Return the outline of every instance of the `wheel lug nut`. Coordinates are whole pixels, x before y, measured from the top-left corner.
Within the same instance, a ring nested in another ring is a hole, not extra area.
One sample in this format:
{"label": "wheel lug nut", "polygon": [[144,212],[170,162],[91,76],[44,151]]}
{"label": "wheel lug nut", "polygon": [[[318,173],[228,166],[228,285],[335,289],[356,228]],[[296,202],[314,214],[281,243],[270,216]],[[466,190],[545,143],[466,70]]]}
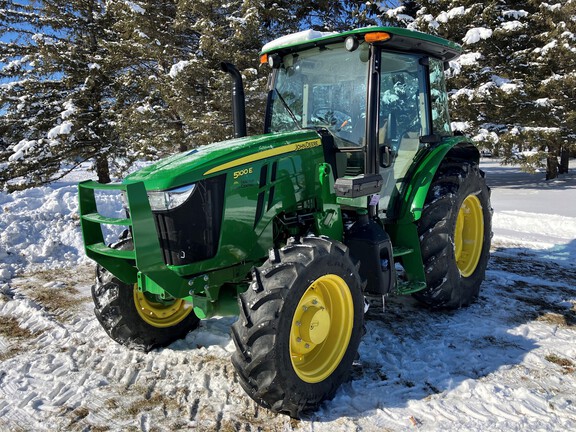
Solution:
{"label": "wheel lug nut", "polygon": [[316,299],[315,298],[312,302],[312,304],[316,305],[317,303],[318,305],[318,300]]}
{"label": "wheel lug nut", "polygon": [[296,324],[296,326],[300,327],[301,326],[301,322],[299,321],[298,321],[294,324]]}
{"label": "wheel lug nut", "polygon": [[303,306],[303,310],[306,311],[308,310],[308,307],[307,306]]}
{"label": "wheel lug nut", "polygon": [[307,342],[304,346],[307,350],[310,346]]}
{"label": "wheel lug nut", "polygon": [[299,336],[296,340],[298,343],[302,342],[302,340]]}

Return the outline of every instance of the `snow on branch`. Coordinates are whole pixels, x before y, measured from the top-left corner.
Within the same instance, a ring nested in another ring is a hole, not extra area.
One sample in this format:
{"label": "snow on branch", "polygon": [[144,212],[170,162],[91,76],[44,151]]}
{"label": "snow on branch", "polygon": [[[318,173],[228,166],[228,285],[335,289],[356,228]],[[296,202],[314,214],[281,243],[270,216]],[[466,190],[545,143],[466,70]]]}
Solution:
{"label": "snow on branch", "polygon": [[141,14],[141,15],[145,14],[145,9],[133,2],[129,1],[124,1],[125,4],[135,13]]}
{"label": "snow on branch", "polygon": [[527,11],[523,10],[509,10],[507,11],[503,11],[502,14],[505,18],[509,18],[511,17],[516,20],[527,17],[529,15]]}
{"label": "snow on branch", "polygon": [[47,138],[51,139],[55,139],[56,138],[60,135],[66,135],[70,134],[73,124],[73,123],[69,121],[65,121],[60,124],[54,127],[49,131],[48,130]]}
{"label": "snow on branch", "polygon": [[385,11],[386,16],[390,18],[394,18],[401,21],[410,22],[414,21],[414,18],[408,15],[403,13],[405,10],[405,6],[401,6],[393,9],[389,9]]}
{"label": "snow on branch", "polygon": [[470,10],[466,10],[464,6],[459,6],[461,7],[456,7],[448,11],[443,11],[437,16],[436,20],[441,23],[447,23],[449,20],[462,15],[464,15]]}
{"label": "snow on branch", "polygon": [[184,69],[185,68],[191,64],[192,64],[192,61],[188,61],[182,60],[184,61],[179,61],[179,62],[172,65],[168,74],[173,79],[177,77],[177,75],[181,73]]}
{"label": "snow on branch", "polygon": [[487,39],[491,37],[493,33],[491,29],[482,27],[476,27],[478,28],[473,28],[467,31],[467,32],[463,39],[464,44],[468,44],[468,45],[476,43],[483,39]]}
{"label": "snow on branch", "polygon": [[36,146],[38,142],[35,140],[28,140],[24,139],[17,144],[12,148],[13,154],[7,159],[11,162],[13,162],[24,158],[24,155]]}

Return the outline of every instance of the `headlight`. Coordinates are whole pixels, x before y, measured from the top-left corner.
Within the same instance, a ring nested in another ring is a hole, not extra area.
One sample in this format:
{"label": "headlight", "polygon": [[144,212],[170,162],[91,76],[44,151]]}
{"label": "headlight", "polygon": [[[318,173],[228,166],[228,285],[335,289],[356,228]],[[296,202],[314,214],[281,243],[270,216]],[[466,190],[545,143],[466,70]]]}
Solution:
{"label": "headlight", "polygon": [[164,211],[171,210],[180,206],[189,198],[195,189],[195,184],[193,184],[165,191],[148,191],[147,194],[152,211]]}

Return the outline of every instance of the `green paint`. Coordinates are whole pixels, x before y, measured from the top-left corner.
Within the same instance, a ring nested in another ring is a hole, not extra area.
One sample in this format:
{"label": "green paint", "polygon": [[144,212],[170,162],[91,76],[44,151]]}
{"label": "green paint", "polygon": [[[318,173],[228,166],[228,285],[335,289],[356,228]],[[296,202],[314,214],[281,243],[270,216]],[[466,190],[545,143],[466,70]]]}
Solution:
{"label": "green paint", "polygon": [[261,52],[261,54],[270,54],[278,51],[289,50],[300,50],[319,45],[325,45],[345,40],[349,36],[355,36],[362,39],[366,33],[379,32],[385,32],[391,34],[391,40],[380,43],[384,45],[391,44],[396,41],[401,41],[403,45],[412,46],[419,51],[426,51],[426,46],[435,47],[438,55],[438,53],[442,53],[450,59],[459,55],[462,51],[461,46],[455,43],[439,37],[408,29],[395,27],[368,27],[340,33],[336,33],[307,41],[293,43],[289,43],[271,48]]}
{"label": "green paint", "polygon": [[[313,217],[312,231],[341,241],[343,237],[342,207],[366,213],[369,197],[348,198],[336,197],[334,190],[334,172],[326,160],[320,134],[308,129],[235,139],[213,144],[175,155],[150,165],[130,175],[120,184],[105,185],[90,181],[79,184],[80,218],[86,254],[124,282],[130,284],[137,283],[140,290],[162,298],[182,298],[193,303],[194,311],[199,318],[237,313],[237,293],[246,289],[250,280],[250,269],[266,260],[269,248],[276,242],[274,228],[282,214],[301,214]],[[216,254],[212,258],[180,266],[165,265],[147,191],[162,191],[196,183],[214,176],[223,176],[224,192],[220,235]],[[451,137],[419,152],[391,204],[396,210],[394,219],[385,222],[394,246],[394,254],[405,268],[409,282],[398,285],[398,293],[412,293],[426,286],[416,222],[420,218],[429,187],[439,165],[450,150],[465,140],[460,137]],[[447,60],[460,54],[460,46],[434,36],[399,28],[375,27],[347,32],[318,39],[271,49],[265,53],[306,49],[317,43],[324,44],[340,42],[349,36],[363,37],[367,32],[384,31],[392,35],[390,41],[378,43],[393,48],[404,46]],[[100,215],[96,207],[95,190],[118,190],[125,194],[130,217],[113,218]],[[134,250],[116,250],[105,245],[101,225],[124,225],[132,231]],[[284,228],[292,235],[306,234],[304,225],[295,224]]]}

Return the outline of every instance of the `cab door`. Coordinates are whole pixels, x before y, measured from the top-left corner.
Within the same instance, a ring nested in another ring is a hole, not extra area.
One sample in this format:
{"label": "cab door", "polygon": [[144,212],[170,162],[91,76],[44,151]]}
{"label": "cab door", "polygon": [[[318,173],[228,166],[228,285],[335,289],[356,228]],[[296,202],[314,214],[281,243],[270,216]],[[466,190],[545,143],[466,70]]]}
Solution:
{"label": "cab door", "polygon": [[378,125],[378,142],[380,165],[379,171],[383,179],[383,184],[380,195],[379,210],[382,218],[394,218],[393,197],[400,191],[402,183],[417,154],[422,147],[419,137],[431,134],[430,116],[428,114],[428,68],[425,64],[428,58],[421,56],[395,53],[383,51],[381,57],[379,114]]}

